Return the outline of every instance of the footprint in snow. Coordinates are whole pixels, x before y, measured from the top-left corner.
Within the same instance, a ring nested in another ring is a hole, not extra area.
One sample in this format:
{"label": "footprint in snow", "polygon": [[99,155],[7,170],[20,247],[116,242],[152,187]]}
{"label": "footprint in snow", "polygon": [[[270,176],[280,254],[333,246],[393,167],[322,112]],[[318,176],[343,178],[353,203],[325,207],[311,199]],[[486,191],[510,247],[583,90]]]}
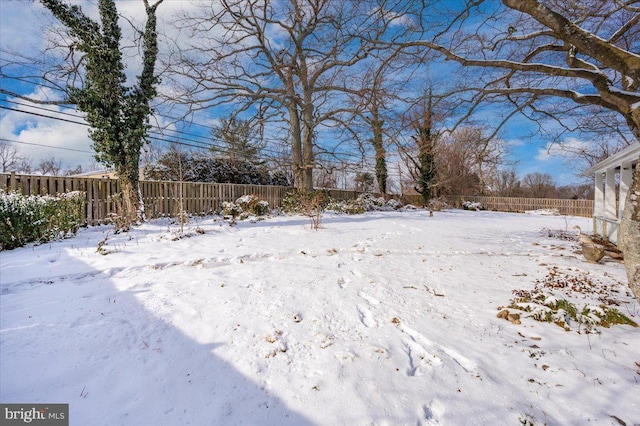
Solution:
{"label": "footprint in snow", "polygon": [[358,296],[366,301],[371,305],[379,305],[380,303],[380,301],[371,296],[368,295],[362,291],[361,290],[358,294]]}
{"label": "footprint in snow", "polygon": [[476,364],[472,361],[453,349],[440,345],[433,342],[417,331],[410,328],[399,322],[398,328],[403,332],[411,337],[413,341],[420,344],[425,347],[435,346],[441,352],[445,354],[463,368],[467,372],[475,377],[479,377]]}
{"label": "footprint in snow", "polygon": [[358,305],[357,308],[359,315],[360,320],[364,326],[370,328],[377,327],[378,325],[371,311],[365,307]]}
{"label": "footprint in snow", "polygon": [[409,360],[409,368],[407,371],[407,375],[411,377],[423,376],[425,373],[433,368],[441,365],[442,361],[439,357],[429,352],[421,345],[414,341],[405,340],[404,343]]}
{"label": "footprint in snow", "polygon": [[337,283],[340,287],[341,288],[345,288],[346,286],[350,281],[350,279],[342,277],[340,278],[338,278]]}
{"label": "footprint in snow", "polygon": [[435,425],[440,424],[440,420],[445,412],[445,406],[439,399],[433,399],[430,403],[423,406],[421,415],[422,414],[424,421],[419,422],[419,424],[427,426],[428,425]]}

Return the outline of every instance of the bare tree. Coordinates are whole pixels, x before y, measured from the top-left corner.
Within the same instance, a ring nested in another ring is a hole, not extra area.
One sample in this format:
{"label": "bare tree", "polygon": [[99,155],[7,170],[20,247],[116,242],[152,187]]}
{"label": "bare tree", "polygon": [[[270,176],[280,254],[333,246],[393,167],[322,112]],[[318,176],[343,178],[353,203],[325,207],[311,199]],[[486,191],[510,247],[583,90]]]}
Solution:
{"label": "bare tree", "polygon": [[473,167],[473,152],[466,149],[464,145],[459,140],[448,137],[440,139],[436,153],[436,165],[438,172],[438,178],[435,184],[439,195],[454,196],[477,195],[481,193],[481,181]]}
{"label": "bare tree", "polygon": [[78,165],[74,168],[68,168],[64,173],[65,176],[71,176],[83,173],[83,170],[82,165]]}
{"label": "bare tree", "polygon": [[189,32],[193,41],[189,46],[178,46],[171,59],[171,71],[183,101],[189,102],[193,111],[232,102],[243,111],[250,111],[263,120],[283,119],[288,128],[296,188],[311,190],[313,186],[313,171],[318,153],[331,152],[335,146],[321,145],[316,141],[318,132],[338,119],[343,110],[338,103],[347,93],[357,65],[366,58],[374,48],[374,44],[398,16],[376,2],[349,0],[290,0],[278,2],[235,0],[223,0],[215,5],[204,5],[198,14],[182,17],[177,26]]}
{"label": "bare tree", "polygon": [[556,187],[552,176],[546,173],[535,172],[535,173],[526,174],[522,180],[522,186],[525,190],[527,195],[534,198],[553,198],[556,193]]}
{"label": "bare tree", "polygon": [[337,188],[337,177],[334,172],[335,168],[321,167],[318,171],[314,176],[314,186],[321,188]]}
{"label": "bare tree", "polygon": [[405,90],[410,78],[397,78],[406,72],[407,68],[418,68],[419,64],[409,62],[401,51],[387,48],[376,51],[365,71],[361,75],[359,85],[354,86],[354,90],[349,95],[354,106],[353,115],[355,119],[343,124],[350,129],[355,139],[359,141],[362,153],[367,151],[365,145],[370,144],[374,151],[375,167],[375,177],[381,194],[387,194],[388,167],[387,162],[387,151],[389,143],[397,138],[397,128],[401,122],[401,116],[405,111],[399,113],[398,109],[407,108],[413,96],[409,96]]}
{"label": "bare tree", "polygon": [[[512,110],[504,116],[503,123],[516,113],[524,114],[539,125],[540,129],[552,132],[555,136],[578,131],[590,131],[591,117],[596,114],[606,116],[611,124],[600,128],[610,136],[615,129],[621,131],[620,137],[630,141],[640,139],[640,48],[640,9],[635,1],[620,0],[579,2],[555,0],[501,0],[500,6],[487,7],[488,1],[480,0],[466,3],[453,12],[452,19],[435,29],[431,39],[421,36],[404,44],[408,48],[421,46],[440,53],[447,59],[477,70],[476,94],[469,98],[469,112],[477,111],[485,103],[500,100]],[[625,265],[630,286],[636,297],[640,300],[640,167],[636,167],[619,230],[620,245],[625,255]],[[418,17],[426,24],[432,21],[425,8],[420,8]],[[443,10],[431,5],[430,11]]]}
{"label": "bare tree", "polygon": [[460,127],[448,137],[460,149],[466,152],[468,156],[468,169],[474,173],[479,178],[479,189],[480,195],[484,195],[491,190],[490,183],[496,177],[499,172],[499,167],[504,165],[505,148],[501,140],[487,135],[484,127],[475,125]]}
{"label": "bare tree", "polygon": [[39,162],[36,171],[44,175],[58,176],[62,168],[62,161],[52,156],[49,156]]}
{"label": "bare tree", "polygon": [[570,139],[564,143],[551,145],[548,150],[560,155],[569,167],[579,173],[616,153],[626,147],[626,143],[623,139],[612,137],[600,137],[599,139],[586,142],[575,139]]}
{"label": "bare tree", "polygon": [[24,172],[28,173],[31,172],[31,161],[26,157],[20,155],[18,149],[8,141],[0,140],[0,168],[3,173],[8,172]]}
{"label": "bare tree", "polygon": [[515,168],[512,167],[508,168],[503,168],[499,170],[493,181],[493,186],[495,195],[505,197],[514,197],[520,195],[521,183],[516,174]]}

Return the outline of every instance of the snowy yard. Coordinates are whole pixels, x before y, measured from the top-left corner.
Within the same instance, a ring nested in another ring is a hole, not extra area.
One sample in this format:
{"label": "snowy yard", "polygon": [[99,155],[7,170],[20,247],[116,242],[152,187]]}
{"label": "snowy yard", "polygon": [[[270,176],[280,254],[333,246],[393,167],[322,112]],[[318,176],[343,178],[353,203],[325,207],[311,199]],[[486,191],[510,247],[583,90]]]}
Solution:
{"label": "snowy yard", "polygon": [[[494,424],[603,425],[640,424],[640,329],[628,325],[598,326],[589,334],[584,324],[567,323],[568,331],[553,323],[536,321],[523,311],[519,325],[496,316],[514,297],[513,290],[531,291],[536,285],[556,283],[545,289],[558,297],[572,298],[579,309],[608,299],[633,320],[640,323],[640,307],[628,294],[623,265],[608,258],[601,264],[589,264],[576,252],[577,244],[546,230],[592,229],[590,219],[451,210],[429,217],[428,212],[379,212],[356,216],[325,215],[322,229],[313,232],[304,216],[281,216],[253,223],[245,221],[232,226],[208,217],[186,225],[192,237],[173,240],[177,226],[163,220],[149,222],[127,234],[113,235],[107,226],[85,229],[72,239],[0,253],[0,402],[70,403],[70,425],[432,425]],[[581,291],[572,293],[560,283],[578,284]]]}

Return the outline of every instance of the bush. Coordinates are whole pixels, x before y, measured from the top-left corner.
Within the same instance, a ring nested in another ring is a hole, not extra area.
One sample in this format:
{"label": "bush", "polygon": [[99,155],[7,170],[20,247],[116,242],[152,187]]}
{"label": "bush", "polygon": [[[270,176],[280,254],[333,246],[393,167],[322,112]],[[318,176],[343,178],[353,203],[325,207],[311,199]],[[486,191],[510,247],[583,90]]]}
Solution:
{"label": "bush", "polygon": [[291,214],[301,214],[310,218],[312,228],[316,230],[320,227],[320,223],[322,214],[331,201],[327,190],[319,190],[311,192],[307,191],[290,192],[286,194],[282,202],[282,211]]}
{"label": "bush", "polygon": [[0,250],[7,250],[22,246],[30,242],[45,242],[75,234],[80,226],[84,226],[84,217],[83,212],[85,205],[85,194],[77,191],[54,196],[24,196],[16,192],[0,194]]}
{"label": "bush", "polygon": [[231,202],[223,202],[221,213],[225,218],[229,217],[234,220],[237,219],[243,220],[251,216],[263,216],[269,213],[270,210],[268,202],[255,195],[244,195],[236,200],[235,203]]}
{"label": "bush", "polygon": [[301,213],[302,209],[301,202],[301,196],[297,191],[291,191],[286,193],[285,197],[283,198],[281,207],[283,212],[292,214],[297,213]]}
{"label": "bush", "polygon": [[429,210],[438,212],[442,210],[443,209],[448,207],[448,205],[445,199],[439,197],[437,198],[431,198],[429,201],[428,206],[427,206]]}
{"label": "bush", "polygon": [[333,212],[337,213],[356,214],[360,214],[366,212],[364,205],[356,200],[347,200],[347,201],[331,199],[327,205],[326,209]]}
{"label": "bush", "polygon": [[368,193],[363,193],[354,200],[337,200],[331,199],[326,208],[337,213],[356,214],[360,214],[367,211],[386,210],[397,210],[403,207],[402,203],[398,200],[394,199],[385,200],[382,196],[377,198],[372,194]]}
{"label": "bush", "polygon": [[315,204],[323,210],[328,206],[331,201],[328,190],[321,189],[312,192],[306,191],[291,191],[286,194],[282,202],[282,211],[285,213],[294,214],[298,213],[304,215],[307,211],[310,203]]}
{"label": "bush", "polygon": [[255,195],[245,195],[237,199],[235,203],[244,211],[257,216],[260,216],[268,214],[270,209],[268,202]]}
{"label": "bush", "polygon": [[356,198],[355,202],[363,207],[365,211],[369,211],[378,210],[385,205],[385,200],[383,197],[377,198],[371,193],[363,193]]}
{"label": "bush", "polygon": [[394,210],[398,210],[399,209],[403,206],[401,202],[398,200],[394,199],[390,199],[386,202],[385,206]]}
{"label": "bush", "polygon": [[476,211],[485,210],[481,203],[477,202],[465,201],[462,205],[462,206],[464,210],[469,210]]}
{"label": "bush", "polygon": [[300,194],[301,208],[302,214],[310,218],[312,229],[319,230],[322,215],[329,201],[326,191],[319,190],[312,193],[306,193]]}
{"label": "bush", "polygon": [[243,212],[242,208],[238,205],[232,202],[222,202],[222,207],[221,214],[225,217],[237,218],[241,216]]}
{"label": "bush", "polygon": [[337,200],[328,196],[328,191],[319,190],[310,194],[306,192],[288,192],[282,202],[282,211],[286,213],[295,213],[308,215],[310,206],[313,211],[319,208],[323,210],[325,209],[336,213],[355,214],[361,214],[368,211],[383,210],[398,210],[404,206],[399,200],[393,199],[386,200],[382,197],[376,198],[372,193],[364,193],[359,195],[356,199],[344,200]]}

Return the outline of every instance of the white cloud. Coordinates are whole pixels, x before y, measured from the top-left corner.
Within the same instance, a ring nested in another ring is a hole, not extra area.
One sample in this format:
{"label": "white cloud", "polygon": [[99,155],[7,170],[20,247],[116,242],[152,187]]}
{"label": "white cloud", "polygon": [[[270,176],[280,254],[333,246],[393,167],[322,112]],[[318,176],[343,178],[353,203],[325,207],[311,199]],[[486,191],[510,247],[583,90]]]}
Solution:
{"label": "white cloud", "polygon": [[[8,99],[20,104],[11,103],[7,105],[19,111],[5,111],[0,118],[0,137],[13,142],[21,154],[31,159],[35,167],[40,160],[51,157],[62,160],[63,168],[74,167],[79,164],[87,167],[93,163],[93,152],[87,131],[89,127],[64,120],[85,123],[78,112],[53,105],[40,105],[13,98]],[[26,95],[36,99],[45,99],[48,95],[46,90],[40,89],[34,93]],[[29,113],[45,115],[47,117],[37,116]],[[72,114],[78,117],[67,115]]]}
{"label": "white cloud", "polygon": [[584,151],[589,148],[589,142],[571,137],[569,137],[560,143],[548,142],[544,148],[540,148],[537,153],[535,159],[541,161],[549,161],[557,159],[565,160],[575,159],[577,153]]}
{"label": "white cloud", "polygon": [[10,49],[18,52],[25,53],[39,50],[43,46],[44,42],[42,35],[45,29],[50,23],[47,16],[47,13],[39,2],[27,1],[10,1],[4,0],[0,2],[0,39],[3,49]]}
{"label": "white cloud", "polygon": [[513,138],[515,139],[502,140],[502,144],[506,147],[508,148],[524,146],[525,144],[526,143],[522,140],[517,138]]}

